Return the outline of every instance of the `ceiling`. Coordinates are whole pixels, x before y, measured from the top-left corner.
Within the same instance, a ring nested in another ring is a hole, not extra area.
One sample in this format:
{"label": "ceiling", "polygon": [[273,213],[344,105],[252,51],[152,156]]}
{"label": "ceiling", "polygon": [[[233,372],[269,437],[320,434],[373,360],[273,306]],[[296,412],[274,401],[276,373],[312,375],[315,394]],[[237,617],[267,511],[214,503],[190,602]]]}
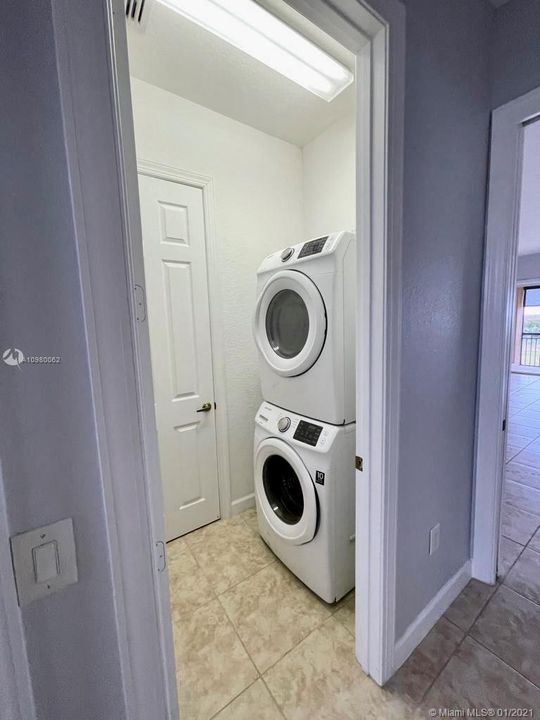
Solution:
{"label": "ceiling", "polygon": [[[133,21],[128,21],[128,42],[130,71],[133,76],[265,132],[293,143],[301,147],[313,139],[344,115],[353,111],[355,94],[354,83],[329,103],[321,99],[209,32],[157,2],[147,3],[149,13],[141,29]],[[353,54],[280,0],[258,0],[353,71],[355,58]]]}
{"label": "ceiling", "polygon": [[538,199],[540,195],[540,120],[526,126],[524,132],[522,181],[521,202],[518,239],[518,255],[524,255],[535,253],[540,253],[540,207]]}

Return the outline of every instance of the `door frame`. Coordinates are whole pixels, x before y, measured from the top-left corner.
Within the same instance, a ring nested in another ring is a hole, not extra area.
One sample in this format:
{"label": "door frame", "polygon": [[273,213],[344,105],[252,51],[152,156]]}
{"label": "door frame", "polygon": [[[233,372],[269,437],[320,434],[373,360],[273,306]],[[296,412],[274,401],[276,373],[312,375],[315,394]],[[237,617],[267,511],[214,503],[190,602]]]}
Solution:
{"label": "door frame", "polygon": [[[224,350],[221,286],[217,271],[221,254],[215,230],[215,223],[213,177],[141,158],[137,161],[137,172],[154,178],[198,188],[202,191],[206,249],[206,261],[210,314],[210,327],[213,381],[214,391],[217,464],[220,518],[228,518],[231,514],[230,465],[228,436]],[[150,406],[144,408],[145,418],[153,414],[153,390],[151,368],[146,365],[142,370],[140,380],[141,385],[148,385],[141,394],[140,404],[151,402]],[[133,259],[134,278],[144,278],[144,259],[137,246],[138,240],[134,234],[130,234],[126,239],[129,252]],[[144,356],[149,359],[150,343],[146,329],[138,342],[148,346]],[[152,459],[152,467],[159,467],[159,446],[152,444],[152,452],[158,451],[158,457]],[[153,425],[149,424],[142,431],[151,434],[155,431]]]}
{"label": "door frame", "polygon": [[[162,566],[163,523],[161,494],[151,381],[143,377],[150,367],[147,323],[137,321],[137,284],[144,289],[144,279],[136,270],[144,265],[130,250],[142,255],[142,245],[124,8],[122,0],[85,3],[80,0],[52,0],[68,169],[70,174],[74,222],[96,425],[105,493],[106,522],[111,551],[111,569],[127,715],[132,720],[151,717],[177,719],[178,710],[167,571]],[[405,68],[405,7],[395,0],[290,0],[286,2],[358,54],[358,102],[367,112],[358,114],[357,133],[358,282],[359,292],[357,375],[358,387],[370,390],[359,395],[357,421],[357,451],[363,460],[363,471],[358,470],[356,510],[357,585],[367,590],[356,595],[356,655],[363,668],[379,685],[387,681],[404,658],[395,652],[395,605],[400,343],[401,323],[401,261]],[[89,97],[99,111],[88,117]]]}
{"label": "door frame", "polygon": [[523,132],[524,125],[540,116],[540,87],[494,110],[492,116],[491,151],[481,323],[481,344],[478,379],[474,498],[472,540],[472,577],[490,584],[496,583],[502,499],[505,440],[509,375],[511,370],[514,297],[516,282],[517,246],[522,174]]}

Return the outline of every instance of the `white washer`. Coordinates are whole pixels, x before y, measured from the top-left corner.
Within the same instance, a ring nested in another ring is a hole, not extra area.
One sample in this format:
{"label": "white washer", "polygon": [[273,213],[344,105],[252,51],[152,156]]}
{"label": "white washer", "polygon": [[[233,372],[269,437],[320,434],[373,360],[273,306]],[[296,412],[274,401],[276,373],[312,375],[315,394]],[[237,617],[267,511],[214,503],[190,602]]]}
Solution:
{"label": "white washer", "polygon": [[262,396],[269,402],[312,418],[335,424],[343,424],[355,421],[355,240],[353,232],[339,232],[278,251],[265,258],[258,270],[257,299],[254,321],[254,334],[259,353]]}
{"label": "white washer", "polygon": [[264,401],[256,415],[254,452],[255,492],[259,530],[263,539],[283,563],[303,582],[325,601],[331,603],[338,600],[354,587],[355,534],[355,423],[340,426],[319,422],[281,409]]}

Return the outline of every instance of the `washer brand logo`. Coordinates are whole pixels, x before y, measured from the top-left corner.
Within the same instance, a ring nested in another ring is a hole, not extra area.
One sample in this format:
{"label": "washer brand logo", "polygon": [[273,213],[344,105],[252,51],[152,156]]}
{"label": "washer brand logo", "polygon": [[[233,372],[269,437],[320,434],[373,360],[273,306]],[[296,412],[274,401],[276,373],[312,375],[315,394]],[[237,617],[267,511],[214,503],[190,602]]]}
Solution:
{"label": "washer brand logo", "polygon": [[316,483],[319,484],[324,485],[325,481],[325,473],[321,471],[316,471]]}

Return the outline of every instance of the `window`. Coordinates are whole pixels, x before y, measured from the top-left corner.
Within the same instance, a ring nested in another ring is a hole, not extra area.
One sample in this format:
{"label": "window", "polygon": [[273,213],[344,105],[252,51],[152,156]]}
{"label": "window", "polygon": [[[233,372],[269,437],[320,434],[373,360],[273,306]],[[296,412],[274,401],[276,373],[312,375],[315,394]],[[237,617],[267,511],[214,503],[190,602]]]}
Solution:
{"label": "window", "polygon": [[521,339],[520,365],[540,367],[540,287],[528,287],[524,289],[523,320]]}

